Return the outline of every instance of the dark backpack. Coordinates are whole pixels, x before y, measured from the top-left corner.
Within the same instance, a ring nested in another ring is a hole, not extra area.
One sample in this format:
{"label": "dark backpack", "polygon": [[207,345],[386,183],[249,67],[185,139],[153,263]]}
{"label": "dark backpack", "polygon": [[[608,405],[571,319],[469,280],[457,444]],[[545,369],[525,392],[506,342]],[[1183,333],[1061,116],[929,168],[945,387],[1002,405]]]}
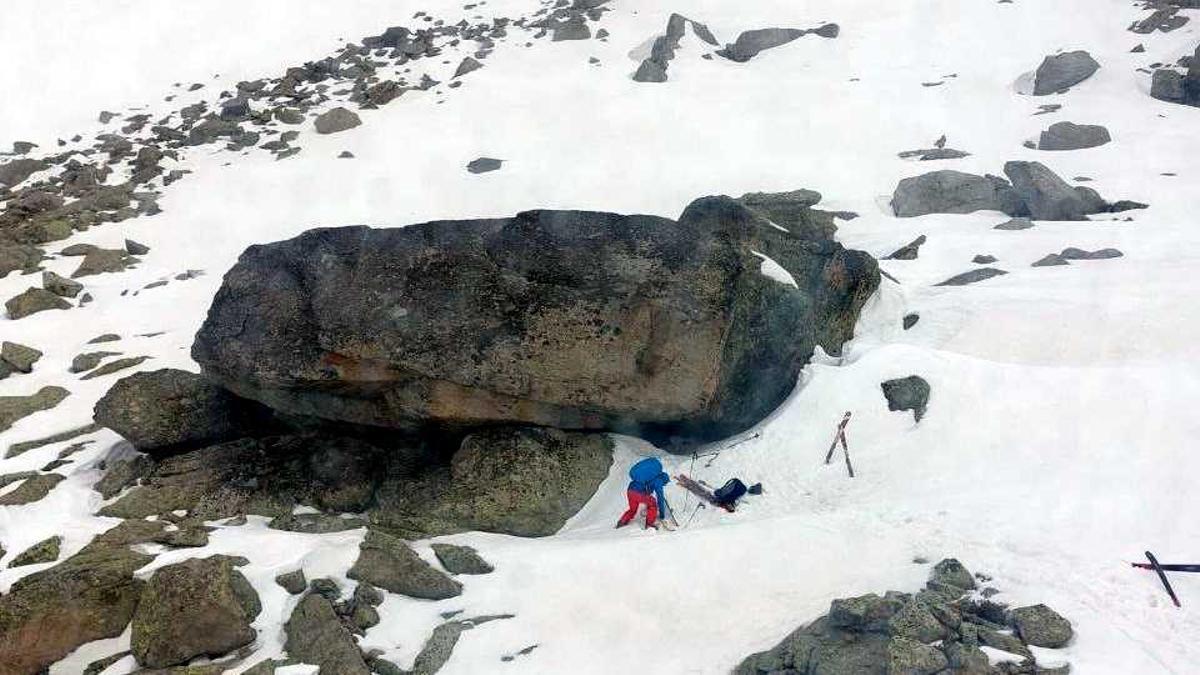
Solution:
{"label": "dark backpack", "polygon": [[722,505],[733,505],[743,496],[747,493],[747,488],[743,482],[737,478],[732,478],[721,487],[714,492],[714,498],[717,504]]}

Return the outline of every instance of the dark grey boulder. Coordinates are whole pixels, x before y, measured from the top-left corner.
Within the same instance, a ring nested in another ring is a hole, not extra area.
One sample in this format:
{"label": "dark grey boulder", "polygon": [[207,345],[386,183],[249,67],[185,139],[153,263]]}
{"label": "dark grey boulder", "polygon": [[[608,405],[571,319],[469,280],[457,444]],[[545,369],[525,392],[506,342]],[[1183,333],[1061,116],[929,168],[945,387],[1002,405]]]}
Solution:
{"label": "dark grey boulder", "polygon": [[94,248],[86,252],[78,268],[70,275],[73,279],[105,273],[119,273],[137,263],[138,259],[130,255],[123,249],[106,249]]}
{"label": "dark grey boulder", "polygon": [[783,45],[810,33],[816,34],[822,37],[831,38],[837,37],[839,31],[837,24],[826,24],[818,28],[809,30],[790,28],[768,28],[751,30],[742,32],[732,44],[728,44],[718,53],[728,59],[737,62],[746,62],[763,51]]}
{"label": "dark grey boulder", "polygon": [[975,283],[999,276],[1007,274],[1007,272],[996,268],[986,267],[967,271],[934,285],[939,286],[963,286]]}
{"label": "dark grey boulder", "polygon": [[[446,622],[436,627],[415,658],[412,670],[404,672],[410,675],[433,675],[439,671],[450,658],[457,643],[463,633],[481,624],[496,620],[511,619],[513,614],[479,616]],[[376,673],[382,672],[376,669]]]}
{"label": "dark grey boulder", "polygon": [[1051,253],[1032,263],[1031,267],[1037,267],[1058,266],[1069,265],[1068,261],[1058,254]]}
{"label": "dark grey boulder", "polygon": [[1046,57],[1035,73],[1034,95],[1044,95],[1053,94],[1067,89],[1087,79],[1099,69],[1100,65],[1085,51],[1079,50]]}
{"label": "dark grey boulder", "polygon": [[239,398],[195,374],[173,369],[137,373],[118,381],[95,405],[94,418],[96,422],[118,433],[143,452],[160,457],[241,437],[261,435],[275,431],[270,412],[257,403]]}
{"label": "dark grey boulder", "polygon": [[1071,122],[1063,121],[1054,124],[1041,133],[1037,148],[1041,150],[1056,151],[1062,151],[1082,149],[1096,147],[1111,142],[1111,136],[1105,127],[1098,125],[1077,125]]}
{"label": "dark grey boulder", "polygon": [[452,77],[454,79],[461,77],[483,67],[483,64],[477,60],[468,56],[463,58]]}
{"label": "dark grey boulder", "polygon": [[125,251],[131,255],[143,255],[150,252],[150,248],[145,245],[129,239],[125,239]]}
{"label": "dark grey boulder", "polygon": [[285,589],[289,594],[298,595],[304,592],[308,586],[303,569],[299,569],[275,576],[275,581],[278,585]]}
{"label": "dark grey boulder", "polygon": [[1073,247],[1069,247],[1063,250],[1057,255],[1066,260],[1087,260],[1110,259],[1124,256],[1122,252],[1113,248],[1106,248],[1093,251],[1088,251]]}
{"label": "dark grey boulder", "polygon": [[[374,427],[417,429],[432,425],[467,428],[499,423],[531,424],[565,429],[626,431],[670,444],[725,437],[757,423],[786,397],[817,344],[834,354],[852,334],[859,310],[878,285],[878,266],[869,255],[799,237],[726,196],[693,201],[679,219],[575,211],[532,211],[507,219],[436,222],[383,231],[361,227],[315,230],[288,241],[249,248],[225,278],[191,351],[208,378],[234,392],[284,412]],[[795,287],[763,275],[757,252],[772,258],[796,279]]]}
{"label": "dark grey boulder", "polygon": [[912,411],[915,421],[920,422],[926,411],[931,389],[929,383],[919,376],[913,375],[903,378],[888,380],[880,384],[881,388],[888,405],[889,411]]}
{"label": "dark grey boulder", "polygon": [[497,170],[501,168],[503,160],[486,157],[479,157],[468,163],[466,168],[471,173],[475,174],[484,173]]}
{"label": "dark grey boulder", "polygon": [[758,192],[744,194],[736,199],[739,203],[777,227],[782,228],[802,239],[817,241],[832,241],[837,229],[833,219],[844,214],[820,210],[813,207],[821,201],[823,195],[809,188],[790,191],[770,193]]}
{"label": "dark grey boulder", "polygon": [[361,544],[359,557],[347,573],[348,578],[366,582],[391,592],[419,599],[440,600],[461,595],[462,586],[425,562],[402,540],[372,529]]}
{"label": "dark grey boulder", "polygon": [[81,373],[91,370],[100,364],[103,359],[109,356],[119,355],[120,352],[98,351],[78,354],[73,359],[68,371],[72,373]]}
{"label": "dark grey boulder", "polygon": [[934,585],[949,586],[960,589],[964,592],[976,588],[975,578],[957,558],[947,558],[938,562],[931,570],[929,577],[929,582]]}
{"label": "dark grey boulder", "polygon": [[994,230],[1017,231],[1027,229],[1034,227],[1034,223],[1029,218],[1023,217],[1017,217],[994,226]]}
{"label": "dark grey boulder", "polygon": [[668,67],[685,34],[686,28],[690,25],[697,36],[702,40],[714,46],[718,44],[715,38],[706,26],[674,12],[669,18],[665,32],[654,40],[651,47],[651,53],[640,64],[632,79],[638,82],[648,82],[657,83],[666,81]]}
{"label": "dark grey boulder", "polygon": [[204,559],[192,559],[158,569],[146,585],[132,619],[131,649],[139,664],[155,669],[183,664],[197,656],[220,656],[252,642],[258,633],[249,625],[261,610],[258,596],[243,575],[234,568],[233,559],[226,556],[214,556]]}
{"label": "dark grey boulder", "polygon": [[997,262],[997,257],[990,255],[977,254],[971,261],[977,264],[992,264]]}
{"label": "dark grey boulder", "polygon": [[942,170],[900,180],[890,202],[897,217],[913,217],[936,213],[948,213],[963,214],[983,210],[1006,211],[1005,202],[998,183],[990,178],[951,170]]}
{"label": "dark grey boulder", "polygon": [[438,543],[431,544],[431,546],[436,556],[445,569],[452,574],[467,574],[472,575],[487,574],[494,571],[494,567],[485,561],[472,547]]}
{"label": "dark grey boulder", "polygon": [[916,313],[909,313],[904,316],[902,320],[902,326],[904,330],[909,330],[919,322],[920,316]]}
{"label": "dark grey boulder", "polygon": [[1052,171],[1039,162],[1011,161],[1005,164],[1004,171],[1012,183],[1013,189],[1021,198],[1028,209],[1030,217],[1035,220],[1052,220],[1063,221],[1087,219],[1087,214],[1096,212],[1085,198]]}
{"label": "dark grey boulder", "polygon": [[331,134],[341,132],[361,125],[361,120],[357,114],[346,108],[338,106],[317,116],[314,120],[314,126],[318,134]]}
{"label": "dark grey boulder", "polygon": [[1021,639],[1029,645],[1047,648],[1059,648],[1065,646],[1073,636],[1073,629],[1069,621],[1053,610],[1042,604],[1013,609],[1010,614],[1012,623]]}

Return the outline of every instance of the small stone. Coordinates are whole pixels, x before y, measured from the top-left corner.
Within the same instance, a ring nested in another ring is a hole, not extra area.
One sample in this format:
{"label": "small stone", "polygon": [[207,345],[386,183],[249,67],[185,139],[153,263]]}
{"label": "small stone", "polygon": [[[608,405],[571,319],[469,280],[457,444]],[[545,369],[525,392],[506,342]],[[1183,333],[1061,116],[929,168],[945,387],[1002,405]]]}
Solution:
{"label": "small stone", "polygon": [[18,372],[25,373],[32,373],[33,366],[41,357],[43,353],[37,349],[16,343],[4,341],[0,346],[0,358]]}
{"label": "small stone", "polygon": [[436,543],[431,545],[436,556],[445,569],[452,574],[467,574],[472,575],[493,573],[494,567],[481,558],[473,548],[466,546],[460,546],[448,544]]}
{"label": "small stone", "polygon": [[881,383],[881,388],[888,403],[888,409],[892,411],[912,411],[915,422],[920,422],[925,414],[931,388],[927,381],[915,374],[904,378],[889,380]]}
{"label": "small stone", "polygon": [[1068,261],[1058,254],[1051,253],[1032,263],[1032,267],[1058,266],[1069,265]]}
{"label": "small stone", "polygon": [[467,170],[471,173],[476,174],[488,172],[497,170],[501,168],[503,160],[485,157],[480,157],[473,160],[467,164]]}
{"label": "small stone", "polygon": [[343,107],[337,107],[317,116],[314,121],[315,130],[320,134],[332,134],[347,130],[361,125],[361,120],[357,114]]}
{"label": "small stone", "polygon": [[68,298],[74,298],[81,292],[84,286],[80,283],[63,277],[53,272],[45,271],[42,276],[43,287],[47,290],[61,297]]}
{"label": "small stone", "polygon": [[902,321],[903,329],[907,330],[911,329],[914,325],[916,325],[920,318],[918,314],[914,313],[909,313],[904,316]]}
{"label": "small stone", "polygon": [[452,78],[458,78],[483,67],[483,64],[475,59],[468,56],[462,59]]}
{"label": "small stone", "polygon": [[353,158],[356,156],[352,152],[348,151],[342,151],[338,156],[338,158]]}
{"label": "small stone", "polygon": [[148,246],[129,239],[125,239],[125,248],[126,252],[132,255],[143,255],[149,253],[150,249]]}
{"label": "small stone", "polygon": [[1069,621],[1044,604],[1015,608],[1010,614],[1013,625],[1022,639],[1030,645],[1048,648],[1059,648],[1065,646],[1073,637],[1073,629]]}
{"label": "small stone", "polygon": [[118,341],[121,339],[120,335],[112,333],[106,333],[89,340],[87,344],[95,344],[114,341]]}
{"label": "small stone", "polygon": [[307,587],[307,582],[302,568],[290,572],[280,574],[275,577],[275,582],[282,587],[289,593],[293,595],[298,595],[304,592]]}
{"label": "small stone", "polygon": [[991,264],[997,262],[997,258],[991,255],[977,254],[971,261],[977,264]]}
{"label": "small stone", "polygon": [[963,286],[975,283],[999,276],[1007,274],[1007,272],[996,268],[986,267],[968,271],[950,278],[935,285],[938,286]]}

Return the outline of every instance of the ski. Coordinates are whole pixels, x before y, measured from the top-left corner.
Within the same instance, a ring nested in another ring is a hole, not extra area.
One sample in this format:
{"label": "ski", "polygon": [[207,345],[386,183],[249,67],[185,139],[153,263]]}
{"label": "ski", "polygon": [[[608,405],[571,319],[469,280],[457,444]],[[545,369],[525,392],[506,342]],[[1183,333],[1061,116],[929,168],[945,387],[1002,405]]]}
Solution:
{"label": "ski", "polygon": [[1169,582],[1163,569],[1150,551],[1146,551],[1145,554],[1152,568],[1157,574],[1166,591],[1177,608],[1182,606]]}
{"label": "ski", "polygon": [[[1200,564],[1167,564],[1159,563],[1158,567],[1164,571],[1169,572],[1183,572],[1200,573]],[[1135,568],[1147,570],[1155,570],[1154,565],[1147,563],[1141,563],[1135,562],[1130,564]]]}
{"label": "ski", "polygon": [[685,475],[681,474],[674,477],[677,483],[707,503],[724,509],[729,512],[734,512],[734,505],[722,504],[717,501],[712,491],[708,489],[695,480]]}

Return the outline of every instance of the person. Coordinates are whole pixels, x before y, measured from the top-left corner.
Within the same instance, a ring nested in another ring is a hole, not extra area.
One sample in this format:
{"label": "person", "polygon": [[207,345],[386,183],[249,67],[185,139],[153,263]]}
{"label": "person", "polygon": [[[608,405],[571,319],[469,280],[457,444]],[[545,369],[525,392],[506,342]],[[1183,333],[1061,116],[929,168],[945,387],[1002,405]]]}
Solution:
{"label": "person", "polygon": [[654,528],[660,513],[664,519],[669,516],[663,489],[670,481],[669,477],[663,470],[661,462],[655,457],[641,459],[630,468],[629,473],[631,480],[627,489],[628,508],[618,520],[616,527],[620,528],[631,522],[642,505],[646,506],[645,528]]}

